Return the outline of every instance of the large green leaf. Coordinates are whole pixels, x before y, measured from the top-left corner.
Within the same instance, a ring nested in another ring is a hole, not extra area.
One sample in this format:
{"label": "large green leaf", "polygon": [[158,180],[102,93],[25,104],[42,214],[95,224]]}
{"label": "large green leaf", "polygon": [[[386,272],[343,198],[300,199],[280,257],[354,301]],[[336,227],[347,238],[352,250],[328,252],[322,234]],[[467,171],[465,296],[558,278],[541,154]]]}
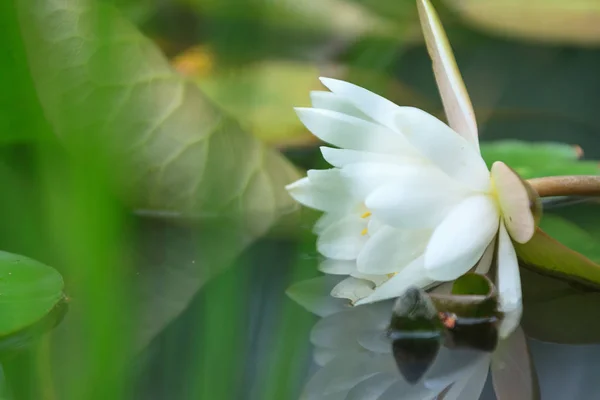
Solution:
{"label": "large green leaf", "polygon": [[293,210],[296,206],[283,187],[298,177],[296,170],[279,154],[263,145],[210,102],[195,84],[179,76],[152,42],[144,37],[112,8],[104,3],[79,0],[19,1],[20,18],[31,70],[44,111],[54,130],[75,153],[104,154],[102,160],[110,165],[123,197],[133,208],[164,211],[177,216],[192,217],[203,232],[202,249],[210,249],[191,264],[144,270],[140,300],[142,327],[140,341],[142,345],[182,311],[204,281],[225,265],[254,238],[266,232],[281,214]]}
{"label": "large green leaf", "polygon": [[61,276],[56,270],[37,261],[22,256],[4,252],[0,252],[0,342],[5,338],[33,325],[48,315],[63,298],[63,280]]}

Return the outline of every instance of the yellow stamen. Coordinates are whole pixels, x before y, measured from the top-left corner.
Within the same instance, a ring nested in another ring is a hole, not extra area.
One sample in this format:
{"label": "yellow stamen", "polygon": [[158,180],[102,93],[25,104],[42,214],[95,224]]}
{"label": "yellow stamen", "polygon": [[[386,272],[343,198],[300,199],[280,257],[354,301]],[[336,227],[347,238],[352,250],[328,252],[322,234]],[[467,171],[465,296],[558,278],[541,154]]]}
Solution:
{"label": "yellow stamen", "polygon": [[360,216],[362,217],[360,218],[366,218],[371,216],[372,214],[372,213],[368,211],[366,212]]}
{"label": "yellow stamen", "polygon": [[397,274],[395,273],[389,273],[387,274],[388,278],[391,278]]}
{"label": "yellow stamen", "polygon": [[368,232],[368,228],[364,228],[361,232],[361,236],[362,234],[363,236],[367,234]]}

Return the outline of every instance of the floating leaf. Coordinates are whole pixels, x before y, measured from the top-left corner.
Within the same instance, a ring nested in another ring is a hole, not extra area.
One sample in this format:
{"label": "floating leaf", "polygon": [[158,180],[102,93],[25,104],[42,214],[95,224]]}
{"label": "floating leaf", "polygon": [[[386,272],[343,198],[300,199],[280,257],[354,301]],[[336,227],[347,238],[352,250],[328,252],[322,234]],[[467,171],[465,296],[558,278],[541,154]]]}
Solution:
{"label": "floating leaf", "polygon": [[597,161],[583,161],[579,159],[583,154],[581,148],[577,146],[551,142],[535,143],[513,140],[481,143],[481,153],[489,168],[497,161],[504,162],[517,172],[521,178],[526,179],[538,177],[564,175],[599,174],[600,168]]}
{"label": "floating leaf", "polygon": [[450,45],[438,16],[429,0],[417,0],[420,19],[428,51],[432,61],[434,73],[449,124],[453,129],[478,147],[478,134],[475,116],[470,99],[458,68]]}
{"label": "floating leaf", "polygon": [[44,319],[51,313],[64,298],[63,291],[63,280],[60,274],[52,268],[32,259],[22,256],[4,252],[0,252],[0,316],[0,351],[21,346],[24,341],[22,336],[15,337]]}
{"label": "floating leaf", "polygon": [[489,32],[522,39],[544,42],[571,44],[592,45],[600,44],[600,4],[594,0],[561,0],[557,1],[537,0],[522,1],[518,0],[444,0],[447,4],[453,8],[465,19],[475,25]]}
{"label": "floating leaf", "polygon": [[[546,234],[545,232],[538,228],[532,239],[528,242],[524,244],[514,243],[519,259],[530,268],[538,271],[543,274],[547,274],[600,289],[600,266],[588,258],[566,246],[562,243]],[[553,220],[555,224],[559,224],[572,232],[578,230],[572,224],[566,221],[547,216],[541,220],[548,225],[548,219]],[[577,232],[576,236],[568,236],[569,240],[577,240],[577,238],[586,238],[585,232]]]}
{"label": "floating leaf", "polygon": [[492,380],[497,400],[535,400],[540,398],[537,377],[528,347],[526,338],[521,328],[517,328],[511,335],[504,340],[500,342],[492,358],[491,367]]}
{"label": "floating leaf", "polygon": [[[162,296],[155,302],[142,297],[141,305],[153,304],[153,308],[143,308],[142,320],[152,322],[140,342],[145,342],[182,311],[203,282],[225,265],[256,237],[266,232],[281,214],[295,209],[296,205],[285,191],[284,186],[298,177],[296,169],[279,154],[265,147],[209,101],[194,83],[188,81],[175,72],[153,43],[142,35],[106,3],[81,0],[19,1],[22,29],[32,74],[42,106],[54,130],[75,153],[85,150],[93,154],[105,152],[104,162],[110,162],[112,170],[121,172],[115,178],[124,199],[134,208],[172,212],[184,218],[193,216],[204,231],[204,248],[219,249],[206,264],[199,258],[192,268],[183,268],[180,279],[173,280],[169,270],[156,270],[152,282],[174,285],[188,277],[188,284],[181,288],[171,287],[154,293],[150,288],[141,292]],[[223,234],[209,234],[215,226],[229,230],[227,248],[223,248]],[[158,310],[156,304],[164,304],[166,308]]]}

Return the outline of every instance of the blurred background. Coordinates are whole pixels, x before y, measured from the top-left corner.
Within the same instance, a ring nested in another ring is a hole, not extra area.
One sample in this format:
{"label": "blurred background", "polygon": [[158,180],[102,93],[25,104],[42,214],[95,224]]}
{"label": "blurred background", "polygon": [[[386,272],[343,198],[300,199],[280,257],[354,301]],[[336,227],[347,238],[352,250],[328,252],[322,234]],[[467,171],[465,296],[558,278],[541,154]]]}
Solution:
{"label": "blurred background", "polygon": [[[32,257],[59,270],[63,276],[70,309],[61,324],[40,343],[2,364],[12,395],[0,379],[2,399],[296,399],[312,367],[308,332],[317,319],[284,295],[291,283],[316,276],[318,259],[310,229],[316,215],[308,210],[291,213],[282,188],[307,169],[325,167],[318,150],[319,142],[297,120],[292,107],[309,105],[309,91],[322,89],[318,76],[336,77],[363,86],[400,104],[419,107],[443,119],[443,111],[419,25],[414,0],[121,0],[98,2],[71,0],[7,1],[0,3],[0,181],[0,249]],[[554,153],[514,142],[486,149],[493,157],[506,155],[525,178],[557,174],[597,174],[600,152],[600,2],[593,0],[435,0],[475,109],[482,143],[508,139],[529,142],[558,142],[574,154],[563,159]],[[570,347],[533,342],[532,347],[540,376],[543,399],[589,398],[600,389],[591,374],[600,350],[596,346]],[[570,222],[557,233],[593,259],[599,259],[597,210],[592,206],[556,210],[556,217]],[[194,85],[176,103],[168,83],[183,77]],[[210,144],[187,152],[197,135]],[[258,177],[241,175],[258,164]],[[277,155],[266,147],[280,151],[292,164]],[[198,89],[207,97],[194,100]],[[172,107],[183,111],[159,113]],[[188,147],[172,150],[177,142]]]}

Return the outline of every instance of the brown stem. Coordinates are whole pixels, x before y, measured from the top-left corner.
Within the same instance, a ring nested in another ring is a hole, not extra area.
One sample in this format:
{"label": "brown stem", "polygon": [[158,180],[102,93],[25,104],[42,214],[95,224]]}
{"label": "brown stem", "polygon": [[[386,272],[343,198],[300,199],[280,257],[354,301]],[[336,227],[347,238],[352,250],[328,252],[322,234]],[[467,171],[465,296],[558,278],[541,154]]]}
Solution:
{"label": "brown stem", "polygon": [[546,177],[529,179],[527,181],[540,197],[559,196],[600,196],[600,176],[558,176],[554,177]]}

